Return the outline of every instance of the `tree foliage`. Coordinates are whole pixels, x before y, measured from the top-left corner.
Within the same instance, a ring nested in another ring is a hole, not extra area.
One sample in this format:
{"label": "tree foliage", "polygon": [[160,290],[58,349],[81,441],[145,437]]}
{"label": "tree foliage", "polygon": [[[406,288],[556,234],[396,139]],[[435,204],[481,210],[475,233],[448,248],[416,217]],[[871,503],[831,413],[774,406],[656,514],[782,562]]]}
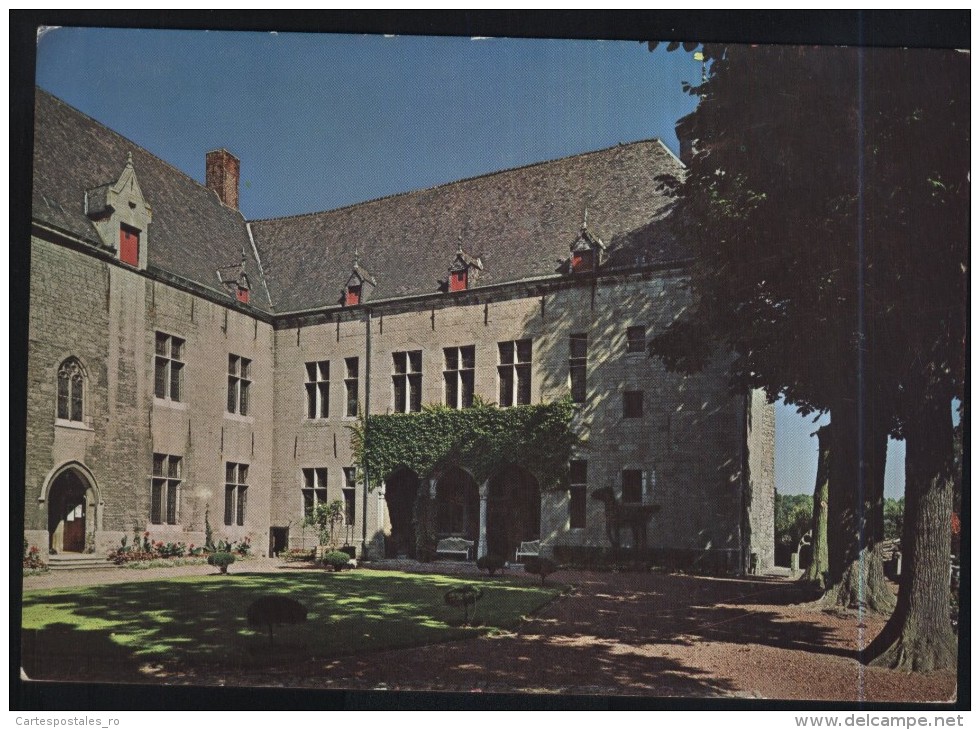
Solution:
{"label": "tree foliage", "polygon": [[776,497],[774,514],[775,524],[775,538],[777,543],[788,545],[795,551],[803,535],[812,529],[813,509],[813,500],[812,495],[805,494],[795,495],[786,495],[777,493]]}
{"label": "tree foliage", "polygon": [[[883,532],[883,460],[887,433],[907,439],[907,509],[904,552],[909,568],[897,612],[871,653],[893,665],[917,669],[951,665],[953,638],[930,597],[942,593],[948,563],[953,463],[950,401],[963,393],[969,198],[969,55],[951,50],[705,46],[706,80],[690,90],[701,97],[698,109],[678,124],[678,135],[695,150],[684,178],[663,180],[677,198],[673,225],[692,247],[695,261],[690,278],[692,305],[651,347],[672,369],[697,370],[715,347],[733,352],[733,384],[764,388],[772,399],[781,395],[803,412],[830,411],[835,429],[830,485],[831,569],[836,586],[853,580]],[[877,595],[859,589],[850,596]]]}

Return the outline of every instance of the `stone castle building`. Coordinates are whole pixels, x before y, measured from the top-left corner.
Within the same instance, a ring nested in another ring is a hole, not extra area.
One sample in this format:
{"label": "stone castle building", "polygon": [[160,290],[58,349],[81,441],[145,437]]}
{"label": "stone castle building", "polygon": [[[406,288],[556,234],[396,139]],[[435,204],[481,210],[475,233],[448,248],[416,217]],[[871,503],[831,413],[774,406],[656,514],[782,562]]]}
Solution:
{"label": "stone castle building", "polygon": [[[659,140],[641,141],[323,212],[269,220],[246,220],[238,210],[239,161],[225,149],[207,153],[205,186],[40,89],[36,101],[31,257],[25,531],[29,544],[57,552],[107,551],[135,532],[150,532],[151,539],[203,545],[206,518],[218,539],[249,539],[260,554],[316,542],[303,514],[320,501],[344,501],[343,541],[376,557],[413,552],[411,506],[418,489],[429,489],[439,505],[438,532],[473,539],[479,549],[512,556],[520,540],[540,539],[543,553],[608,545],[603,505],[587,495],[610,486],[621,502],[660,504],[647,529],[650,549],[746,570],[754,553],[761,568],[773,562],[774,414],[759,394],[730,395],[724,358],[697,376],[674,375],[647,354],[647,342],[685,307],[685,252],[661,225],[669,207],[656,178],[683,165]],[[507,467],[484,484],[476,484],[464,462],[428,475],[398,469],[367,494],[353,466],[350,428],[360,413],[414,412],[430,403],[465,409],[476,398],[508,407],[570,397],[577,404],[572,426],[583,439],[564,489],[542,491],[528,472]]]}

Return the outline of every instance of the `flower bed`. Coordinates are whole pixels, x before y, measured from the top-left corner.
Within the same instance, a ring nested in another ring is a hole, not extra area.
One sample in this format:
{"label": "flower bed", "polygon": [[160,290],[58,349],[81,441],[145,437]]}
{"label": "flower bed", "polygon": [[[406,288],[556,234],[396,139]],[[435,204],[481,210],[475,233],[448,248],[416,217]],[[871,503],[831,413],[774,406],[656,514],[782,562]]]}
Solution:
{"label": "flower bed", "polygon": [[151,540],[148,530],[140,536],[137,531],[131,545],[126,537],[121,538],[120,546],[108,552],[107,560],[117,565],[139,565],[139,567],[172,567],[177,565],[198,564],[214,552],[230,552],[242,557],[247,557],[251,552],[250,538],[246,536],[235,543],[220,539],[216,545],[203,547],[192,544],[188,545],[182,542],[167,542]]}

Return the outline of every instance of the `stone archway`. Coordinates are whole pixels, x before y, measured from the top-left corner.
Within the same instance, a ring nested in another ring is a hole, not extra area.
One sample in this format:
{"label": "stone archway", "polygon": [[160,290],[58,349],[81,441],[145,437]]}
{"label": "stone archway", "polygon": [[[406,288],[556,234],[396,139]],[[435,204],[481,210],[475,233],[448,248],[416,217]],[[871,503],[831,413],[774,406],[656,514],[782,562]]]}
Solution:
{"label": "stone archway", "polygon": [[489,554],[497,555],[507,560],[513,560],[517,549],[522,541],[539,540],[541,532],[541,491],[537,480],[530,472],[520,466],[509,466],[496,473],[488,482],[487,499],[487,550]]}
{"label": "stone archway", "polygon": [[415,557],[416,547],[414,516],[420,481],[416,473],[406,467],[400,467],[384,480],[384,498],[387,513],[384,526],[385,538],[385,558],[395,558],[400,556]]}
{"label": "stone archway", "polygon": [[80,553],[85,552],[87,535],[96,529],[96,516],[97,500],[94,485],[81,469],[72,466],[62,470],[53,478],[47,491],[47,499],[49,548],[51,552],[69,552]]}
{"label": "stone archway", "polygon": [[478,486],[472,475],[460,468],[453,467],[444,471],[438,478],[436,494],[437,506],[437,534],[439,538],[455,536],[475,541],[479,538],[480,516],[480,498]]}

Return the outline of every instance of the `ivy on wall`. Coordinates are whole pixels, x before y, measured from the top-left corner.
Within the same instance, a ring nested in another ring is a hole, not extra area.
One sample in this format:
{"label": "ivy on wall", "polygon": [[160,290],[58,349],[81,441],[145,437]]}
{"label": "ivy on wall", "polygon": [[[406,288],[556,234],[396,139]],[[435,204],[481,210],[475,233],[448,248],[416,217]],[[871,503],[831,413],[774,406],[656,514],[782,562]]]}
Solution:
{"label": "ivy on wall", "polygon": [[[568,479],[568,463],[579,440],[569,428],[575,409],[568,398],[551,403],[503,408],[475,400],[472,408],[457,410],[442,406],[427,406],[419,413],[374,415],[362,419],[351,429],[355,464],[362,475],[367,466],[371,488],[376,487],[399,466],[407,467],[423,478],[436,477],[443,469],[458,466],[469,471],[479,484],[507,466],[524,467],[536,478],[541,490],[566,488]],[[365,450],[365,430],[369,447]]]}

